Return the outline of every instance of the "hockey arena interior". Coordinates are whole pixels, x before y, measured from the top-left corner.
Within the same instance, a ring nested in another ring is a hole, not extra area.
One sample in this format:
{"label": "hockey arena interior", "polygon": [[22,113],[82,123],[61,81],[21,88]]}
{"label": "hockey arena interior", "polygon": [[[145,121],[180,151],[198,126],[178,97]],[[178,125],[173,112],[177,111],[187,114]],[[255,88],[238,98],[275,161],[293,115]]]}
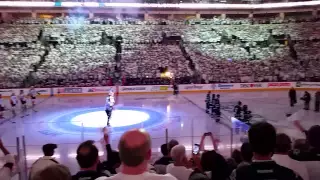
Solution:
{"label": "hockey arena interior", "polygon": [[282,2],[271,0],[226,0],[172,1],[162,0],[134,1],[130,0],[100,1],[33,1],[0,1],[0,180],[105,180],[109,179],[232,180],[319,180],[320,168],[320,1],[286,0]]}

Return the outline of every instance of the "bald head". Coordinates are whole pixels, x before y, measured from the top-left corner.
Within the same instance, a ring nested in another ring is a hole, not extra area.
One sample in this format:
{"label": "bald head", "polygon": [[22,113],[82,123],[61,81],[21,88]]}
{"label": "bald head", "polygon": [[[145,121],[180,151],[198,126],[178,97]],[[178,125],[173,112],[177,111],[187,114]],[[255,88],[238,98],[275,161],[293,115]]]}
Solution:
{"label": "bald head", "polygon": [[123,134],[120,140],[119,145],[119,150],[120,156],[122,163],[126,165],[127,166],[133,167],[137,166],[150,159],[151,153],[151,142],[149,134],[146,131],[142,130],[130,130]]}

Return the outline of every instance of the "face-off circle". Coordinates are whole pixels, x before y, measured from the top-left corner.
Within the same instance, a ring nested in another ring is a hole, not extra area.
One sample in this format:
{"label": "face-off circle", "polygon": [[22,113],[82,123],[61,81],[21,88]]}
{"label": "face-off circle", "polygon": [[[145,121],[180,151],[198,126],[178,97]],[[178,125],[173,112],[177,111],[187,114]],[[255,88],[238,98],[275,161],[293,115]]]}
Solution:
{"label": "face-off circle", "polygon": [[[75,111],[63,114],[50,120],[50,122],[48,123],[50,130],[62,133],[78,134],[83,132],[86,133],[95,133],[103,127],[107,126],[107,116],[103,107],[99,108],[81,109]],[[123,107],[118,107],[112,111],[112,116],[110,122],[112,130],[112,133],[120,133],[126,131],[130,129],[141,128],[147,129],[162,124],[166,117],[162,113],[149,109],[142,108],[136,107],[129,107],[125,106]]]}

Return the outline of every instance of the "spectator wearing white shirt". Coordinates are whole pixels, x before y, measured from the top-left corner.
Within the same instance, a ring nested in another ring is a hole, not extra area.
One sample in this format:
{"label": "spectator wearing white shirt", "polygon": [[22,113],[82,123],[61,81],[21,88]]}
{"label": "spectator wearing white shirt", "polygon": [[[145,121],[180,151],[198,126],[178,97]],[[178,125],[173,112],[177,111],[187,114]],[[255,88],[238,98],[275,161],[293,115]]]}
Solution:
{"label": "spectator wearing white shirt", "polygon": [[193,171],[192,169],[188,169],[187,167],[188,161],[186,155],[186,150],[184,146],[182,145],[177,145],[173,147],[171,151],[171,156],[174,162],[174,163],[167,165],[166,172],[169,173],[175,177],[179,180],[188,180],[190,175]]}
{"label": "spectator wearing white shirt", "polygon": [[57,145],[55,144],[45,144],[42,148],[44,155],[44,156],[35,161],[32,165],[31,168],[29,176],[30,180],[33,180],[34,176],[41,171],[50,166],[53,165],[59,164],[52,156],[54,155],[54,151],[57,147]]}
{"label": "spectator wearing white shirt", "polygon": [[5,164],[3,166],[0,170],[0,179],[3,180],[10,180],[11,178],[14,174],[13,170],[14,162],[15,162],[14,160],[14,156],[10,155],[12,154],[7,154],[4,159],[5,159]]}
{"label": "spectator wearing white shirt", "polygon": [[13,174],[13,167],[15,163],[14,157],[10,154],[10,153],[5,147],[0,138],[0,149],[3,153],[5,156],[5,163],[2,168],[1,166],[0,173],[0,179],[3,180],[10,180]]}
{"label": "spectator wearing white shirt", "polygon": [[34,180],[72,180],[72,178],[71,174],[69,170],[66,166],[58,164],[54,165],[52,165],[47,167],[43,170],[39,172],[34,176]]}
{"label": "spectator wearing white shirt", "polygon": [[304,180],[309,180],[309,177],[307,169],[305,164],[302,162],[297,161],[289,157],[289,152],[291,149],[291,143],[290,137],[283,133],[279,133],[281,134],[277,134],[276,141],[275,153],[272,157],[272,158],[276,163],[280,165],[288,168],[294,171],[300,175]]}
{"label": "spectator wearing white shirt", "polygon": [[130,130],[123,134],[120,139],[118,147],[121,160],[122,164],[119,173],[111,177],[101,177],[96,180],[139,180],[143,179],[154,180],[175,180],[177,179],[170,175],[160,175],[153,173],[147,172],[148,168],[148,162],[151,157],[151,140],[149,134],[143,130]]}

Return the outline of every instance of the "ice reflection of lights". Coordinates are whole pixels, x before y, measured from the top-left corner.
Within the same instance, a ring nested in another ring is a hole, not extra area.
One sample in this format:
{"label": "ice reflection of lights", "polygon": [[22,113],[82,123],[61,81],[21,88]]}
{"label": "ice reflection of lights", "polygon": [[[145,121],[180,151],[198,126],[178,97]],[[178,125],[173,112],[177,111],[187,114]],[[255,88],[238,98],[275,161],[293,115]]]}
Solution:
{"label": "ice reflection of lights", "polygon": [[[28,160],[36,160],[40,158],[40,157],[44,157],[41,155],[27,155],[26,158]],[[60,155],[58,154],[55,155],[51,157],[55,157],[53,158],[58,159],[60,158]]]}
{"label": "ice reflection of lights", "polygon": [[[111,124],[114,127],[131,126],[129,125],[138,124],[148,120],[150,116],[146,113],[141,111],[127,110],[115,110],[112,115]],[[81,114],[75,117],[70,121],[73,125],[86,127],[93,128],[105,127],[107,124],[107,117],[104,111],[94,111],[96,112],[91,112],[83,114]]]}
{"label": "ice reflection of lights", "polygon": [[166,109],[167,113],[170,113],[171,112],[171,108],[170,104],[168,105],[167,105]]}
{"label": "ice reflection of lights", "polygon": [[[75,153],[71,153],[67,155],[69,156],[67,157],[72,158],[74,158],[78,155]],[[104,152],[100,151],[98,152],[99,156],[103,156],[104,154]]]}
{"label": "ice reflection of lights", "polygon": [[[219,151],[220,150],[229,149],[231,148],[231,145],[229,144],[224,144],[220,143],[218,146]],[[212,150],[215,148],[211,145],[205,145],[204,149],[208,150]],[[242,143],[237,143],[239,144],[234,144],[233,143],[232,148],[237,148],[241,147]],[[192,146],[185,146],[187,151],[191,151],[192,150]]]}
{"label": "ice reflection of lights", "polygon": [[[39,154],[36,155],[27,155],[26,158],[28,160],[36,160],[44,156],[41,155]],[[68,157],[70,158],[74,158],[78,155],[75,153],[71,153],[67,155],[69,156]],[[61,155],[60,157],[60,154],[57,154],[53,156],[55,159],[60,159]],[[103,156],[104,154],[104,152],[100,151],[99,152],[99,156]]]}

